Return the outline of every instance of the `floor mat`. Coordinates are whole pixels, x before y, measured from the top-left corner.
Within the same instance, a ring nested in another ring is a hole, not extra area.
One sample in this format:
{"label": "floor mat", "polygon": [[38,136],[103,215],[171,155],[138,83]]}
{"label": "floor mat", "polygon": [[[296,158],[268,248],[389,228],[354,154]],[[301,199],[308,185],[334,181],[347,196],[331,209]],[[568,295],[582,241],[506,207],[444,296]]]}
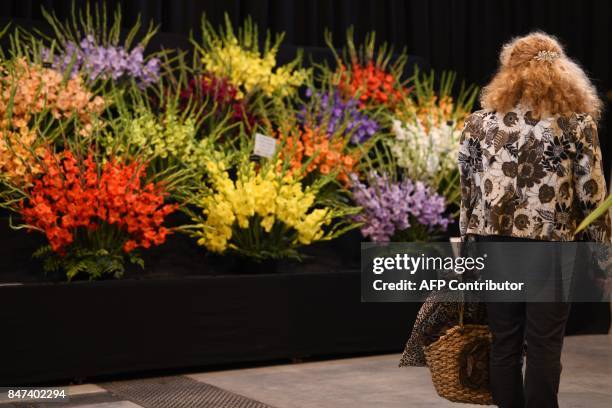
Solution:
{"label": "floor mat", "polygon": [[190,378],[181,376],[155,378],[103,383],[99,385],[113,394],[122,398],[136,403],[145,408],[273,408],[268,405],[205,383],[199,382]]}

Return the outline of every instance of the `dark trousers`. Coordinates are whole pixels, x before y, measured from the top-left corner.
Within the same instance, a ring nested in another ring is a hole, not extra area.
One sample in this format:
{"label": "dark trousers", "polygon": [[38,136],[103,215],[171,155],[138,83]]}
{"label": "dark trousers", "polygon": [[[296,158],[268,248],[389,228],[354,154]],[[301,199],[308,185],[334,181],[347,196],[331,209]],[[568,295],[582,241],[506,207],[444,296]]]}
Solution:
{"label": "dark trousers", "polygon": [[[489,302],[487,306],[488,319],[493,338],[490,361],[490,385],[494,401],[501,408],[558,408],[558,393],[561,371],[561,354],[566,323],[570,307],[569,303],[499,303]],[[523,353],[525,340],[527,345],[525,380],[522,373]]]}

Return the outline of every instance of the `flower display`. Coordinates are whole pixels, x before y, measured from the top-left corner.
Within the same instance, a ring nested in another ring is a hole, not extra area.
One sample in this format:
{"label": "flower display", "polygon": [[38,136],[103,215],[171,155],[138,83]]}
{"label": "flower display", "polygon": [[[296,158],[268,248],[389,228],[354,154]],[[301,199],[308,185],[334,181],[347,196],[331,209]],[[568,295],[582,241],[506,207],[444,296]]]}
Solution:
{"label": "flower display", "polygon": [[353,183],[352,194],[356,203],[363,208],[363,212],[355,216],[356,221],[364,224],[361,228],[362,235],[378,242],[384,242],[392,240],[403,232],[417,232],[412,234],[412,239],[428,239],[436,229],[445,231],[451,219],[444,215],[446,208],[444,197],[436,193],[420,181],[414,182],[409,179],[397,182],[392,181],[389,176],[372,173],[368,177],[368,184],[361,182],[356,176],[352,175]]}
{"label": "flower display", "polygon": [[312,128],[325,127],[328,134],[335,134],[339,131],[344,135],[349,135],[351,143],[356,144],[361,144],[368,140],[379,130],[380,126],[377,121],[371,118],[364,112],[359,109],[359,101],[353,98],[347,98],[344,100],[337,91],[332,93],[315,93],[314,96],[311,88],[307,89],[307,96],[314,100],[314,110],[311,106],[304,105],[298,115],[301,121],[307,126]]}
{"label": "flower display", "polygon": [[304,83],[308,76],[308,70],[296,68],[301,59],[299,58],[288,64],[281,66],[277,66],[276,55],[282,39],[281,35],[277,36],[272,45],[268,47],[268,42],[263,50],[259,50],[259,41],[257,27],[248,18],[236,37],[228,15],[226,15],[226,28],[219,33],[207,22],[203,21],[203,45],[195,44],[201,55],[201,61],[205,71],[222,78],[227,78],[231,84],[239,89],[237,96],[241,98],[245,95],[259,90],[267,97],[277,96],[282,97],[293,95],[298,87]]}
{"label": "flower display", "polygon": [[323,175],[327,175],[336,172],[338,180],[345,184],[349,184],[349,175],[357,163],[360,154],[358,150],[346,151],[346,141],[340,137],[331,136],[325,131],[321,129],[312,129],[305,127],[285,136],[281,135],[279,139],[282,141],[281,157],[286,158],[290,163],[290,168],[293,174],[303,173],[308,174],[316,171]]}
{"label": "flower display", "polygon": [[[373,32],[357,48],[349,29],[346,46],[340,55],[325,34],[336,64],[302,68],[302,51],[289,63],[279,65],[277,57],[284,35],[267,32],[263,39],[250,17],[235,30],[226,14],[225,25],[217,29],[203,18],[201,39],[192,38],[195,54],[165,50],[147,56],[144,51],[157,29],[152,25],[143,28],[138,20],[126,34],[119,9],[110,17],[104,7],[85,8],[63,22],[55,14],[42,12],[53,32],[45,38],[24,29],[11,36],[11,49],[0,63],[0,207],[16,213],[23,223],[12,227],[43,232],[49,244],[34,255],[45,258],[45,270],[65,272],[68,278],[122,276],[128,263],[141,265],[140,251],[163,243],[171,232],[179,231],[193,237],[210,253],[235,255],[256,259],[300,258],[299,248],[336,237],[353,228],[360,228],[363,236],[375,241],[430,240],[447,228],[458,208],[460,193],[457,159],[461,129],[476,95],[476,88],[453,88],[454,74],[444,74],[434,82],[433,74],[403,79],[407,54],[376,44]],[[172,228],[165,226],[167,217],[179,210],[192,221],[177,217]],[[555,165],[554,151],[544,152]],[[546,198],[551,192],[542,188],[540,196]]]}
{"label": "flower display", "polygon": [[140,86],[147,86],[158,81],[160,74],[160,60],[155,57],[145,60],[143,46],[138,46],[129,51],[121,46],[110,45],[106,46],[97,44],[92,35],[88,35],[78,43],[68,41],[64,46],[64,51],[60,54],[52,55],[49,49],[43,49],[43,60],[50,62],[54,69],[63,72],[70,68],[72,77],[81,71],[89,80],[106,79],[118,80],[122,78],[135,79]]}
{"label": "flower display", "polygon": [[[165,191],[162,185],[143,181],[145,167],[137,161],[126,163],[111,159],[99,167],[91,154],[86,158],[80,161],[70,150],[55,154],[48,152],[43,158],[45,170],[41,178],[35,181],[26,198],[21,201],[19,210],[28,228],[42,231],[47,236],[51,250],[68,263],[73,262],[81,248],[102,250],[112,252],[120,249],[127,254],[139,247],[146,248],[163,243],[170,232],[163,224],[166,216],[178,209],[175,204],[164,204]],[[68,278],[79,272],[67,270]],[[109,228],[113,228],[110,237],[106,233]]]}
{"label": "flower display", "polygon": [[232,121],[245,123],[249,129],[253,128],[257,121],[256,116],[248,110],[246,101],[239,97],[240,92],[238,88],[231,84],[227,78],[217,77],[209,72],[191,79],[185,89],[180,91],[181,104],[184,107],[194,103],[198,109],[203,104],[211,104],[216,114],[222,118],[226,115],[229,114]]}

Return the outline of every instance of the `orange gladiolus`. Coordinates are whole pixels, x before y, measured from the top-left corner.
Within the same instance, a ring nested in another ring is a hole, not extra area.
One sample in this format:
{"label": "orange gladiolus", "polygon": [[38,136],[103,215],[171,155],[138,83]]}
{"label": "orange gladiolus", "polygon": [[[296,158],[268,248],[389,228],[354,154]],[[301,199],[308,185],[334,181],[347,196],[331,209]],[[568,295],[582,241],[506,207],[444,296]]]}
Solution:
{"label": "orange gladiolus", "polygon": [[290,160],[290,167],[293,172],[298,172],[307,161],[308,163],[305,169],[306,174],[316,171],[318,171],[322,174],[329,174],[333,171],[338,170],[338,180],[347,185],[349,184],[349,174],[353,172],[353,168],[357,161],[356,152],[345,153],[345,142],[341,139],[331,139],[329,135],[320,129],[311,129],[306,127],[297,134],[291,134],[286,137],[281,156]]}
{"label": "orange gladiolus", "polygon": [[103,97],[93,95],[87,88],[80,77],[75,77],[65,81],[61,72],[19,59],[10,70],[6,69],[0,72],[0,171],[13,182],[21,186],[30,184],[33,178],[42,171],[37,159],[44,153],[44,149],[36,146],[37,135],[31,125],[32,118],[46,109],[57,119],[68,119],[75,115],[85,127],[81,131],[91,131],[92,116],[99,114],[103,111],[105,104]]}

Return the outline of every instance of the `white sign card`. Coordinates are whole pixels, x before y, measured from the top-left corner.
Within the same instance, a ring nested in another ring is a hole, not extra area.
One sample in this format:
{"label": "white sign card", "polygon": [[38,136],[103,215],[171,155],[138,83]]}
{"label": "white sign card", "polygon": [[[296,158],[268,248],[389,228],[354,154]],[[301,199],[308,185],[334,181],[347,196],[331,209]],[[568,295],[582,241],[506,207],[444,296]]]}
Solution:
{"label": "white sign card", "polygon": [[275,138],[258,133],[255,133],[255,139],[254,154],[261,157],[270,158],[275,155],[276,147],[277,143]]}

